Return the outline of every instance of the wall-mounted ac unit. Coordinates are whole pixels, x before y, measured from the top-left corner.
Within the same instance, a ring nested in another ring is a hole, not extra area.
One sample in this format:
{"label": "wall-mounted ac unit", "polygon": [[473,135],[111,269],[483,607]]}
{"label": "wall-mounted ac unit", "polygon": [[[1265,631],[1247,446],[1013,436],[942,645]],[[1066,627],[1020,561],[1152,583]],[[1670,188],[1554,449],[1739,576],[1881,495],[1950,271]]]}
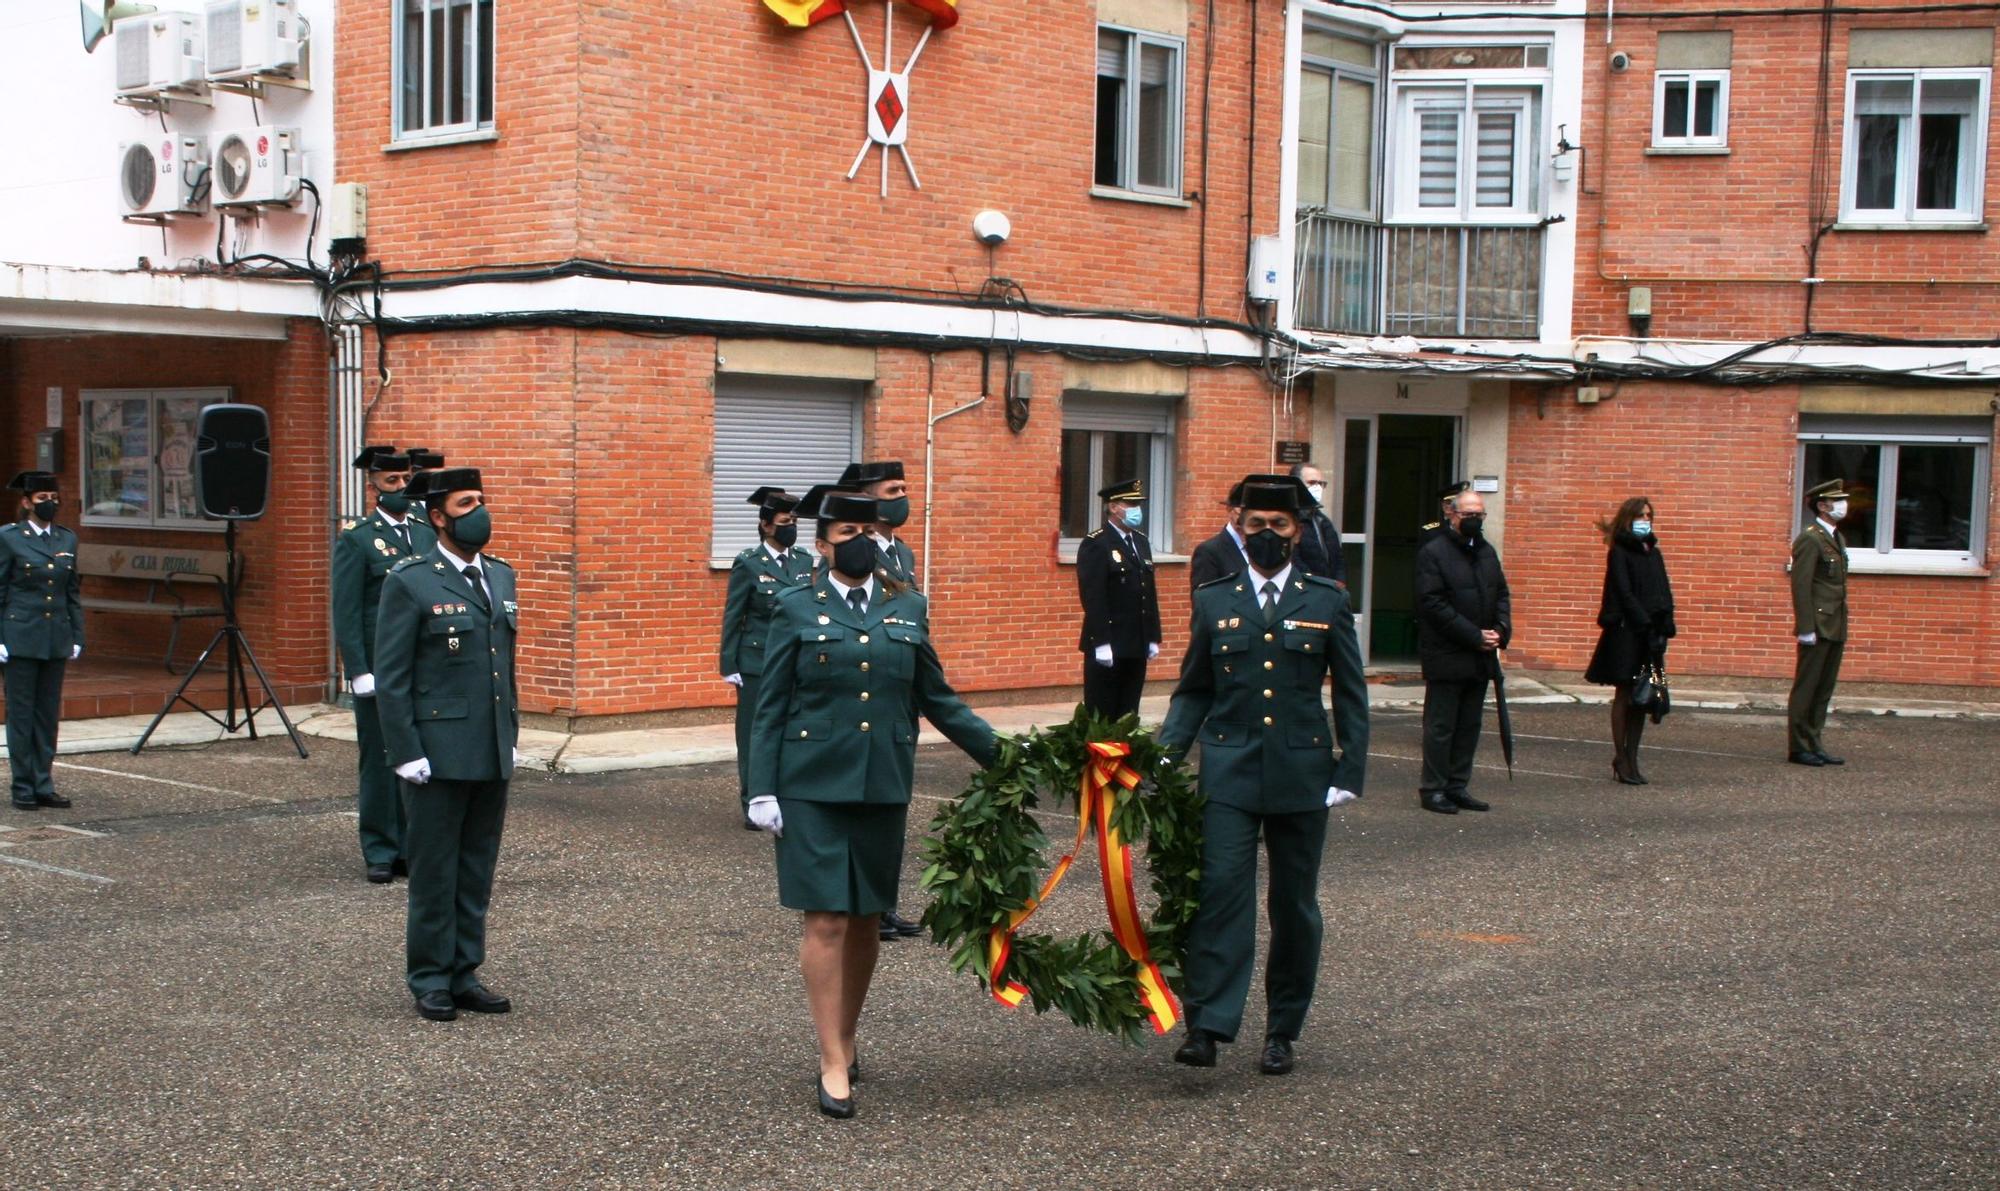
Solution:
{"label": "wall-mounted ac unit", "polygon": [[248,80],[261,76],[292,77],[300,71],[302,44],[307,33],[293,0],[212,0],[205,6],[208,77],[213,80]]}
{"label": "wall-mounted ac unit", "polygon": [[211,202],[218,207],[254,206],[276,204],[289,205],[298,199],[305,163],[304,154],[299,151],[298,129],[272,126],[258,126],[221,132],[214,142]]}
{"label": "wall-mounted ac unit", "polygon": [[199,213],[208,187],[208,161],[206,137],[168,133],[149,141],[127,143],[120,146],[119,183],[122,214],[129,216],[158,216]]}
{"label": "wall-mounted ac unit", "polygon": [[116,88],[120,95],[137,96],[191,88],[204,83],[203,26],[198,16],[190,13],[161,12],[122,18],[113,28]]}

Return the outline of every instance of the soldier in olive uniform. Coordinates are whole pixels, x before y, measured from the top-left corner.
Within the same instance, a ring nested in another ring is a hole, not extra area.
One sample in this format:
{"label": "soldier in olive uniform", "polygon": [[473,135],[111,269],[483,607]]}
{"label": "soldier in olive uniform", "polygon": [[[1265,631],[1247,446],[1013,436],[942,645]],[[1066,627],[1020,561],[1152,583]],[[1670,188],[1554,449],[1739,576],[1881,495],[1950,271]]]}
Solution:
{"label": "soldier in olive uniform", "polygon": [[[723,617],[719,670],[725,681],[736,688],[735,735],[740,798],[747,797],[750,733],[776,600],[785,589],[811,581],[813,555],[795,546],[797,535],[795,511],[799,500],[774,487],[759,487],[748,500],[759,508],[759,544],[738,554],[731,569]],[[746,829],[757,830],[755,825],[744,819]]]}
{"label": "soldier in olive uniform", "polygon": [[850,464],[834,487],[843,490],[857,492],[878,502],[880,520],[869,527],[869,535],[881,552],[879,566],[902,585],[920,589],[914,552],[895,532],[909,519],[910,506],[903,462],[890,460]]}
{"label": "soldier in olive uniform", "polygon": [[1821,736],[1837,680],[1847,634],[1847,548],[1836,527],[1847,517],[1848,495],[1840,478],[1811,487],[1805,497],[1816,518],[1792,541],[1789,571],[1798,659],[1787,711],[1790,762],[1813,767],[1844,764],[1844,760],[1823,751]]}
{"label": "soldier in olive uniform", "polygon": [[1076,575],[1083,611],[1080,649],[1084,654],[1083,702],[1096,713],[1112,721],[1138,712],[1149,661],[1159,653],[1162,636],[1154,563],[1149,541],[1139,527],[1143,519],[1145,498],[1141,482],[1135,479],[1106,486],[1097,494],[1105,503],[1106,523],[1079,541],[1076,558]]}
{"label": "soldier in olive uniform", "polygon": [[407,558],[427,553],[436,543],[436,535],[427,524],[410,515],[409,457],[388,446],[366,447],[353,465],[366,473],[376,502],[372,512],[342,532],[335,544],[332,572],[334,632],[353,694],[358,756],[358,831],[368,881],[385,884],[406,868],[402,854],[403,816],[399,788],[385,756],[375,689],[373,648],[382,582],[392,567]]}
{"label": "soldier in olive uniform", "polygon": [[378,704],[388,760],[401,780],[405,817],[404,852],[409,871],[405,977],[422,1017],[449,1022],[460,1010],[505,1014],[509,1001],[485,988],[474,974],[485,958],[485,925],[519,731],[515,669],[517,611],[513,568],[482,551],[492,535],[478,470],[461,468],[427,473],[427,515],[439,538],[432,550],[393,566],[383,583],[373,659]]}
{"label": "soldier in olive uniform", "polygon": [[59,482],[53,474],[31,470],[17,475],[8,486],[19,494],[25,519],[0,527],[0,674],[4,674],[7,743],[11,776],[11,803],[16,809],[69,808],[71,801],[55,793],[52,778],[66,666],[82,654],[84,632],[75,533],[53,522],[60,506]]}
{"label": "soldier in olive uniform", "polygon": [[921,595],[880,575],[868,525],[881,523],[877,501],[844,493],[813,491],[801,506],[816,509],[816,550],[828,566],[811,585],[789,588],[779,597],[753,727],[746,815],[775,836],[780,904],[804,912],[801,965],[820,1050],[819,1110],[839,1119],[852,1116],[856,1025],[880,949],[877,916],[894,906],[902,861],[920,712],[981,765],[990,764],[996,749],[995,733],[951,690],[930,640],[927,602]]}
{"label": "soldier in olive uniform", "polygon": [[[1296,479],[1253,475],[1243,486],[1241,523],[1250,569],[1195,591],[1191,641],[1159,740],[1176,757],[1201,744],[1201,787],[1207,799],[1199,907],[1191,929],[1183,995],[1189,1032],[1175,1060],[1198,1068],[1215,1065],[1217,1043],[1233,1041],[1241,1023],[1254,960],[1257,847],[1260,828],[1269,860],[1270,952],[1267,961],[1267,1025],[1260,1069],[1273,1076],[1288,1073],[1316,984],[1322,936],[1318,876],[1330,808],[1362,794],[1369,737],[1368,698],[1348,595],[1330,579],[1294,569],[1294,546],[1310,501]],[[1331,674],[1340,750],[1336,757],[1320,687]]]}

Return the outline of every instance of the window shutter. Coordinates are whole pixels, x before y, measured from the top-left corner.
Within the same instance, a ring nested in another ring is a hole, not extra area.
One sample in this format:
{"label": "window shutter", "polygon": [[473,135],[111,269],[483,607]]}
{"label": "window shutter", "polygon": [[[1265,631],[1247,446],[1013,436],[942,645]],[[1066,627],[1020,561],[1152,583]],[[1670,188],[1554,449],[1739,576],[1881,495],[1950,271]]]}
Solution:
{"label": "window shutter", "polygon": [[1097,72],[1100,77],[1123,78],[1127,76],[1126,63],[1129,35],[1111,30],[1099,30]]}
{"label": "window shutter", "polygon": [[[746,500],[758,486],[777,485],[798,496],[815,484],[835,482],[858,450],[858,386],[849,383],[734,376],[718,376],[714,417],[714,477],[711,558],[726,561],[757,542],[757,509]],[[801,537],[810,539],[810,527],[801,530]]]}
{"label": "window shutter", "polygon": [[1433,110],[1420,113],[1418,203],[1422,207],[1454,207],[1458,206],[1459,112]]}
{"label": "window shutter", "polygon": [[1065,430],[1094,430],[1159,434],[1172,433],[1175,401],[1161,398],[1102,396],[1072,393],[1064,395],[1063,424]]}
{"label": "window shutter", "polygon": [[1476,205],[1483,207],[1510,207],[1514,205],[1514,175],[1517,123],[1512,112],[1486,112],[1478,115],[1478,138],[1476,148]]}

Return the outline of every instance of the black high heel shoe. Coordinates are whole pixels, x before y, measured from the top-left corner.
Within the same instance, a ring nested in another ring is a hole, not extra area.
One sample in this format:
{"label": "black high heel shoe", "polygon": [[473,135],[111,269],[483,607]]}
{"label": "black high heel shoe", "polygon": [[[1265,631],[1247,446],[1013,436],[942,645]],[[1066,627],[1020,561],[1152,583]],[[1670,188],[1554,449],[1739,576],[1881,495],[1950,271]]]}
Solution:
{"label": "black high heel shoe", "polygon": [[856,1115],[852,1096],[840,1100],[833,1097],[827,1092],[822,1076],[816,1081],[818,1108],[821,1113],[835,1119],[851,1119]]}
{"label": "black high heel shoe", "polygon": [[848,1077],[851,1085],[862,1081],[862,1071],[857,1057],[850,1062],[848,1069]]}

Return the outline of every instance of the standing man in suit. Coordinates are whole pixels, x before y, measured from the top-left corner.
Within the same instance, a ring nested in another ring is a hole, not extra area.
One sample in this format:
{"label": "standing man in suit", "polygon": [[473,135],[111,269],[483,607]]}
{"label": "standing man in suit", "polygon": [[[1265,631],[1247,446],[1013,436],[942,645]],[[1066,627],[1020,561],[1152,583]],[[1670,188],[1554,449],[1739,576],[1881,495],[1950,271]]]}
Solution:
{"label": "standing man in suit", "polygon": [[1227,511],[1227,519],[1222,531],[1198,545],[1192,556],[1189,571],[1191,589],[1197,589],[1218,579],[1239,574],[1248,567],[1243,538],[1237,526],[1241,513],[1241,496],[1243,481],[1233,485],[1224,503]]}
{"label": "standing man in suit", "polygon": [[517,608],[514,570],[483,551],[493,530],[478,469],[462,468],[428,472],[427,516],[439,538],[430,551],[395,565],[383,583],[374,658],[378,704],[389,762],[401,781],[406,825],[404,849],[409,871],[405,978],[423,1018],[452,1021],[459,1011],[506,1013],[511,1002],[486,988],[475,976],[485,957],[485,928],[519,729],[515,667]]}
{"label": "standing man in suit", "polygon": [[[1199,905],[1190,936],[1183,998],[1189,1031],[1174,1060],[1198,1068],[1215,1066],[1218,1044],[1233,1041],[1240,1027],[1254,960],[1257,847],[1260,830],[1269,860],[1270,950],[1266,966],[1267,1024],[1260,1069],[1271,1076],[1288,1073],[1314,991],[1322,940],[1318,877],[1330,809],[1362,794],[1369,736],[1368,699],[1356,632],[1346,593],[1328,578],[1301,573],[1292,560],[1306,503],[1298,483],[1286,477],[1252,477],[1241,487],[1242,520],[1250,566],[1243,574],[1209,583],[1195,593],[1191,640],[1159,741],[1178,758],[1198,741],[1202,747],[1200,783],[1207,800]],[[1331,674],[1340,751],[1337,757],[1320,689]]]}
{"label": "standing man in suit", "polygon": [[[812,555],[796,547],[797,531],[795,512],[800,500],[775,487],[759,487],[748,500],[759,508],[759,544],[738,554],[732,565],[724,608],[719,668],[725,682],[736,688],[735,736],[740,803],[747,799],[750,734],[777,597],[787,589],[812,580]],[[760,830],[745,817],[742,826],[751,831]]]}
{"label": "standing man in suit", "polygon": [[1345,566],[1340,534],[1325,512],[1327,479],[1323,471],[1311,463],[1300,463],[1290,467],[1289,475],[1304,484],[1312,502],[1310,507],[1301,511],[1302,523],[1298,546],[1299,563],[1308,573],[1327,576],[1345,588]]}
{"label": "standing man in suit", "polygon": [[52,774],[61,710],[62,687],[67,665],[80,656],[83,646],[83,611],[80,599],[80,573],[76,566],[77,538],[73,531],[54,522],[60,507],[59,481],[53,474],[32,470],[15,476],[8,487],[19,494],[20,521],[0,527],[0,665],[6,697],[6,734],[11,776],[11,805],[18,810],[71,807],[72,801],[55,793]]}
{"label": "standing man in suit", "polygon": [[366,447],[352,465],[366,473],[374,499],[374,510],[338,535],[333,556],[332,599],[335,637],[354,698],[358,756],[358,831],[368,882],[380,884],[407,870],[402,852],[403,810],[397,781],[387,763],[375,690],[373,650],[382,586],[390,570],[403,560],[429,552],[437,543],[431,527],[410,515],[409,457],[388,446]]}
{"label": "standing man in suit", "polygon": [[1847,631],[1848,550],[1837,528],[1847,515],[1849,498],[1841,479],[1832,479],[1811,488],[1805,497],[1815,519],[1793,540],[1789,570],[1798,656],[1787,711],[1790,762],[1813,767],[1844,764],[1844,759],[1824,752],[1821,738],[1843,655]]}
{"label": "standing man in suit", "polygon": [[1159,652],[1162,636],[1152,552],[1147,537],[1139,528],[1143,521],[1145,497],[1141,483],[1135,479],[1106,486],[1097,493],[1105,503],[1105,524],[1085,537],[1078,545],[1075,569],[1084,616],[1079,648],[1084,654],[1083,702],[1092,710],[1110,721],[1137,714],[1146,678],[1147,665]]}
{"label": "standing man in suit", "polygon": [[1498,672],[1498,651],[1505,649],[1511,637],[1511,597],[1498,555],[1483,536],[1485,513],[1482,494],[1467,490],[1452,498],[1446,526],[1419,547],[1415,565],[1415,589],[1420,663],[1425,685],[1420,805],[1439,814],[1489,810],[1489,805],[1467,792],[1480,735],[1486,686]]}
{"label": "standing man in suit", "polygon": [[869,527],[869,535],[880,551],[880,567],[892,578],[906,586],[920,590],[916,560],[912,548],[897,535],[897,530],[909,520],[910,508],[904,464],[896,460],[850,463],[835,487],[843,491],[856,492],[877,501],[880,520]]}

